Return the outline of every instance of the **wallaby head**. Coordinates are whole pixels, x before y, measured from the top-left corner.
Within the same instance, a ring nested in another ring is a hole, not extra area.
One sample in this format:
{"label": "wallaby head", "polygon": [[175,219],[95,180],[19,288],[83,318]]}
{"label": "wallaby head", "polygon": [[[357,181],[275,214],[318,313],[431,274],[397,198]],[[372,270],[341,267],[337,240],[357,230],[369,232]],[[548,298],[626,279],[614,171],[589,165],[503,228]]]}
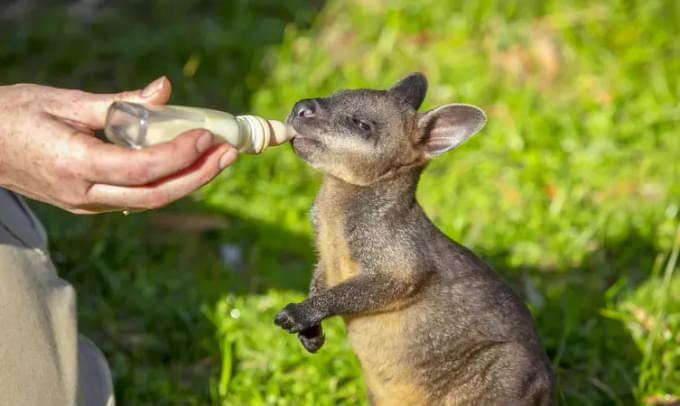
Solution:
{"label": "wallaby head", "polygon": [[405,77],[387,90],[358,89],[337,91],[328,97],[304,99],[296,103],[286,121],[300,134],[291,141],[296,153],[314,168],[354,185],[365,186],[396,175],[404,169],[424,166],[431,158],[454,148],[481,129],[486,121],[485,113],[477,107],[465,104],[447,104],[423,113],[417,111],[425,96],[427,85],[426,77],[418,72]]}

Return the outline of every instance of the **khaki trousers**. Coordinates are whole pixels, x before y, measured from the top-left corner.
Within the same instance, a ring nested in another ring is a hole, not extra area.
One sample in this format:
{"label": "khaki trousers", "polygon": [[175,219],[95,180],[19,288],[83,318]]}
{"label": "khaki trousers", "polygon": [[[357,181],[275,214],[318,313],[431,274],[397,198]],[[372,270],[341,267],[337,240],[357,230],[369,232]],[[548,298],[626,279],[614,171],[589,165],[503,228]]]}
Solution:
{"label": "khaki trousers", "polygon": [[76,297],[73,287],[58,277],[56,270],[49,257],[46,234],[40,223],[20,197],[5,189],[0,188],[0,406],[65,405],[110,406],[114,404],[111,376],[107,363],[99,349],[90,341],[77,333],[76,308]]}

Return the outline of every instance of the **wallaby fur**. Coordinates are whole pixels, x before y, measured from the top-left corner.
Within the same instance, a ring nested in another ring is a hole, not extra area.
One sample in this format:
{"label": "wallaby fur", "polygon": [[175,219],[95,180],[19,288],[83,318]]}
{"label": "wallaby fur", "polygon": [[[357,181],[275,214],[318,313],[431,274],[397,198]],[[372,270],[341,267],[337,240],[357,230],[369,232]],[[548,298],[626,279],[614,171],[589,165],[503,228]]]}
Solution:
{"label": "wallaby fur", "polygon": [[424,98],[428,83],[422,74],[410,74],[388,90],[340,90],[329,97],[300,100],[286,119],[299,133],[291,142],[296,153],[325,176],[311,213],[319,256],[307,301],[288,305],[276,315],[275,323],[297,336],[308,351],[315,352],[325,343],[320,321],[335,315],[343,316],[351,343],[363,370],[371,405],[546,405],[554,403],[554,377],[528,310],[508,286],[474,253],[449,239],[432,224],[414,197],[421,171],[432,157],[453,148],[482,128],[487,118],[479,108],[462,104],[445,105],[424,113],[416,112]]}

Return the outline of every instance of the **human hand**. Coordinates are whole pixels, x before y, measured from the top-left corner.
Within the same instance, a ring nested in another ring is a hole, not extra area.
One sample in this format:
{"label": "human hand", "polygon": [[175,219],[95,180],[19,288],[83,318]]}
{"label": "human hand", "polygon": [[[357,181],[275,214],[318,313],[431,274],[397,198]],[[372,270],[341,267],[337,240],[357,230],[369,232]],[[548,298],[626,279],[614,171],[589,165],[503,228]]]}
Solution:
{"label": "human hand", "polygon": [[94,136],[93,130],[103,128],[108,107],[116,100],[150,104],[165,104],[171,92],[170,82],[163,76],[142,90],[130,91],[114,94],[100,94],[28,84],[0,86],[0,185],[26,196],[46,202],[74,213],[89,214],[111,211],[152,209],[160,207],[184,196],[208,182],[237,158],[237,150],[226,144],[212,146],[212,134],[205,130],[198,129],[185,132],[171,141],[139,150],[133,150],[101,141]]}

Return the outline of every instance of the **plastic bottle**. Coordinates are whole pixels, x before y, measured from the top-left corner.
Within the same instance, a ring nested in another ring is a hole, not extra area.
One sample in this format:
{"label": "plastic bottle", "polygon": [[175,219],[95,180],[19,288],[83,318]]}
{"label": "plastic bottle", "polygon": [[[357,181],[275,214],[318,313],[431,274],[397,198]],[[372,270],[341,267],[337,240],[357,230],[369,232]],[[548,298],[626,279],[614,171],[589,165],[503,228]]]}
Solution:
{"label": "plastic bottle", "polygon": [[296,134],[293,128],[277,120],[267,120],[259,116],[249,115],[234,116],[228,113],[216,110],[183,106],[159,105],[145,105],[127,102],[115,102],[109,107],[105,127],[105,135],[111,142],[124,146],[137,149],[171,140],[182,132],[196,128],[205,128],[213,133],[215,144],[228,143],[237,148],[240,153],[257,154],[269,146],[278,145],[292,139]]}

